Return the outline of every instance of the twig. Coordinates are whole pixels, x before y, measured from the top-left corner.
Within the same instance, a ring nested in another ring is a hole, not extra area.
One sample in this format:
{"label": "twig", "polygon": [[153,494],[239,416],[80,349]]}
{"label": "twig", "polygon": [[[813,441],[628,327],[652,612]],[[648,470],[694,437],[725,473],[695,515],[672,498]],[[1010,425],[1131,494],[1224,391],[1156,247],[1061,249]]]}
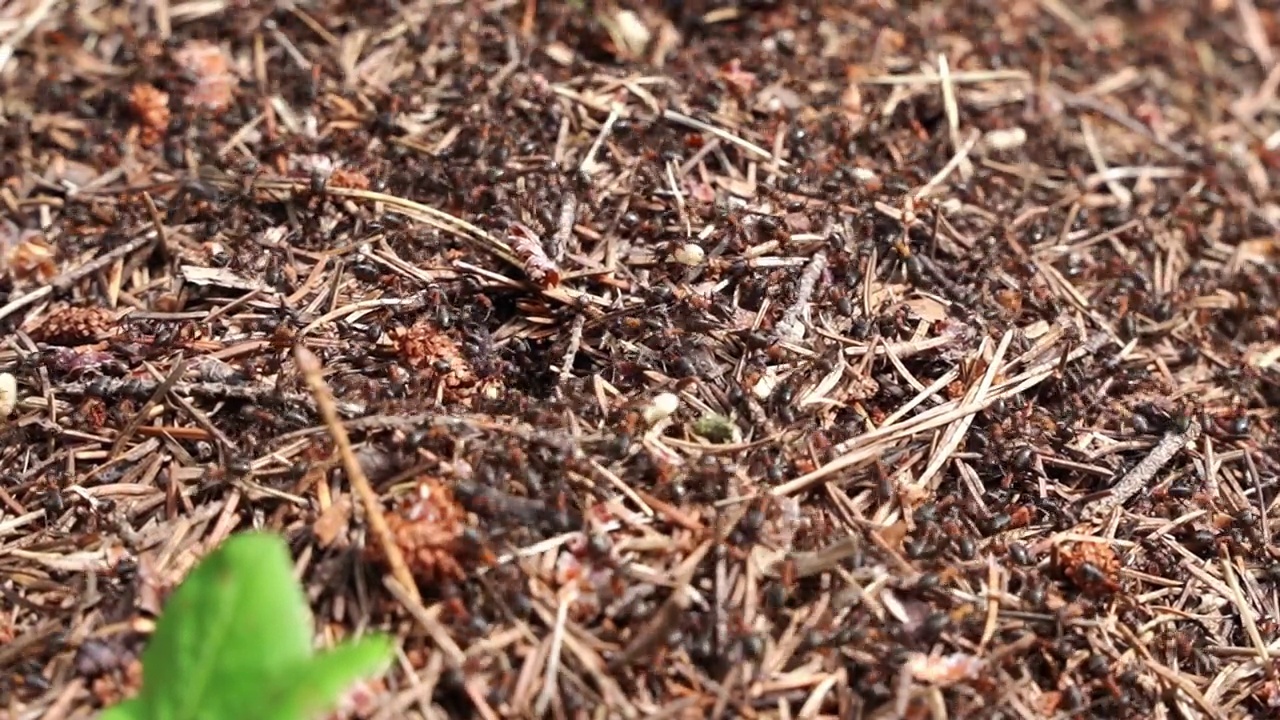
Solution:
{"label": "twig", "polygon": [[45,0],[24,18],[22,23],[5,41],[0,47],[0,72],[2,74],[18,45],[20,45],[50,13],[61,0]]}
{"label": "twig", "polygon": [[1071,28],[1081,39],[1089,40],[1089,26],[1075,11],[1068,7],[1059,0],[1038,0],[1043,9]]}
{"label": "twig", "polygon": [[448,633],[447,630],[439,620],[440,609],[438,605],[431,608],[424,607],[415,585],[405,586],[393,577],[383,577],[384,586],[402,604],[433,640],[451,667],[461,667],[465,659],[465,654]]}
{"label": "twig", "polygon": [[232,451],[236,450],[236,444],[210,420],[208,416],[197,408],[186,398],[172,391],[175,384],[174,380],[182,374],[172,375],[168,378],[162,378],[152,369],[152,374],[160,380],[162,386],[168,389],[167,395],[176,405],[187,412],[193,420],[219,442],[225,450]]}
{"label": "twig", "polygon": [[1150,129],[1137,120],[1122,113],[1095,98],[1070,92],[1060,88],[1052,88],[1053,94],[1067,106],[1076,109],[1094,112],[1128,129],[1187,162],[1194,162],[1195,158],[1186,148],[1174,142],[1157,137]]}
{"label": "twig", "polygon": [[790,167],[790,162],[777,158],[770,152],[725,130],[711,125],[679,112],[668,109],[663,112],[664,118],[675,123],[714,135],[724,141],[736,145],[740,148],[780,167]]}
{"label": "twig", "polygon": [[652,653],[667,637],[669,632],[690,604],[689,587],[699,564],[713,546],[708,540],[698,547],[682,564],[676,572],[676,581],[673,592],[655,614],[635,636],[622,653],[612,659],[609,664],[613,668],[623,667]]}
{"label": "twig", "polygon": [[981,137],[981,133],[975,130],[970,132],[967,139],[960,141],[957,130],[955,139],[956,149],[953,155],[942,169],[912,195],[917,199],[924,199],[943,182],[953,172],[958,168],[968,167],[971,174],[973,165],[968,161],[968,156]]}
{"label": "twig", "polygon": [[595,157],[598,152],[600,147],[611,132],[614,125],[619,117],[619,110],[614,106],[602,127],[595,140],[588,150],[579,166],[579,171],[588,175],[592,173],[595,168]]}
{"label": "twig", "polygon": [[0,647],[0,667],[7,667],[31,648],[40,645],[53,635],[66,629],[59,620],[48,620],[10,639]]}
{"label": "twig", "polygon": [[1166,434],[1148,455],[1114,485],[1109,496],[1101,500],[1089,509],[1089,514],[1095,518],[1104,518],[1114,509],[1122,505],[1148,485],[1158,471],[1165,465],[1184,447],[1198,438],[1202,431],[1200,424],[1193,419],[1185,430]]}
{"label": "twig", "polygon": [[186,367],[186,360],[180,352],[174,361],[173,366],[163,382],[157,383],[156,387],[151,396],[130,420],[126,426],[119,433],[111,449],[111,456],[115,457],[137,430],[139,425],[147,419],[150,409],[164,397],[173,387],[177,381],[184,374]]}
{"label": "twig", "polygon": [[1253,0],[1236,0],[1237,9],[1246,43],[1264,70],[1271,69],[1275,66],[1276,58],[1271,46],[1259,12]]}
{"label": "twig", "polygon": [[1105,184],[1111,192],[1120,202],[1122,207],[1127,207],[1132,204],[1132,195],[1127,188],[1120,184],[1117,178],[1110,176],[1110,168],[1104,156],[1100,145],[1092,129],[1092,124],[1083,116],[1080,120],[1083,138],[1088,152]]}
{"label": "twig", "polygon": [[578,205],[577,197],[572,191],[566,191],[563,196],[556,230],[550,239],[548,254],[553,262],[558,264],[563,262],[563,255],[572,238],[573,228],[576,222]]}
{"label": "twig", "polygon": [[775,327],[777,336],[786,340],[797,340],[803,331],[801,324],[802,318],[809,304],[818,282],[827,266],[827,256],[825,251],[819,251],[812,257],[802,273],[797,284],[796,296],[794,301],[787,309]]}
{"label": "twig", "polygon": [[1116,629],[1130,644],[1137,652],[1148,668],[1158,675],[1172,686],[1182,691],[1210,717],[1216,720],[1226,720],[1227,716],[1216,703],[1209,702],[1205,697],[1186,676],[1185,673],[1175,671],[1167,667],[1156,660],[1134,631],[1122,623],[1116,623]]}
{"label": "twig", "polygon": [[855,535],[850,536],[814,551],[797,552],[791,553],[789,557],[781,560],[780,564],[791,563],[794,579],[800,579],[828,571],[838,566],[840,562],[857,553],[863,546],[863,541]]}
{"label": "twig", "polygon": [[[1040,364],[1014,377],[1005,380],[978,401],[950,401],[892,426],[882,426],[874,431],[862,434],[837,449],[842,452],[824,465],[771,489],[770,495],[785,496],[803,491],[832,474],[878,457],[882,454],[884,444],[905,439],[944,425],[987,408],[1000,398],[1015,395],[1037,385],[1053,375],[1063,362],[1063,358],[1056,359]],[[1094,354],[1111,339],[1104,333],[1098,332],[1081,346],[1066,354],[1065,362],[1073,362],[1085,356]],[[1014,366],[1021,359],[1015,359],[1008,364]]]}
{"label": "twig", "polygon": [[570,376],[572,368],[581,345],[583,331],[585,324],[585,316],[580,314],[575,316],[570,329],[568,346],[562,359],[558,374],[558,382],[562,383]]}
{"label": "twig", "polygon": [[[972,71],[951,72],[949,79],[951,83],[969,83],[1007,81],[1030,81],[1032,76],[1024,70],[976,70]],[[910,74],[872,76],[852,79],[852,82],[862,85],[905,85],[942,83],[943,79],[938,75],[930,73],[914,73]]]}
{"label": "twig", "polygon": [[[916,479],[914,485],[925,486],[942,468],[955,450],[959,447],[974,419],[974,415],[968,414],[958,420],[948,428],[936,451],[926,467]],[[996,377],[998,368],[1002,367],[1005,355],[1012,340],[1013,333],[1009,330],[1001,339],[986,371],[977,384],[968,389],[964,399],[966,404],[975,404],[984,401]]]}
{"label": "twig", "polygon": [[[494,237],[476,225],[430,206],[388,194],[355,188],[328,186],[324,192],[329,196],[363,200],[381,204],[386,209],[453,235],[474,245],[518,269],[526,270],[526,264],[510,245]],[[583,300],[599,305],[607,305],[606,301],[593,295],[548,284],[540,287],[543,296],[577,308]],[[269,178],[256,178],[248,183],[252,189],[272,193],[291,194],[309,192],[306,182]],[[214,170],[201,168],[201,179],[218,188],[230,190],[241,190],[243,181]]]}
{"label": "twig", "polygon": [[558,687],[556,680],[562,658],[562,654],[569,608],[576,598],[576,589],[571,587],[569,592],[561,594],[558,603],[550,650],[543,685],[535,702],[534,707],[535,716],[541,717],[545,715]]}
{"label": "twig", "polygon": [[115,248],[92,260],[53,279],[44,285],[11,301],[0,309],[0,320],[29,305],[57,291],[64,290],[85,277],[107,266],[113,262],[151,243],[156,237],[149,232]]}
{"label": "twig", "polygon": [[[175,394],[213,400],[232,400],[270,407],[298,405],[314,411],[316,407],[313,397],[295,393],[283,393],[269,385],[243,385],[214,382],[176,382],[169,390]],[[58,394],[74,397],[123,397],[144,398],[150,396],[159,386],[158,381],[135,378],[99,378],[94,380],[67,383],[54,387]],[[337,402],[338,413],[346,417],[358,417],[366,412],[365,404],[357,401],[342,400]]]}
{"label": "twig", "polygon": [[1228,587],[1231,592],[1230,598],[1243,622],[1247,634],[1258,653],[1257,658],[1264,667],[1269,667],[1271,663],[1270,652],[1260,633],[1254,611],[1249,605],[1242,590],[1237,569],[1225,548],[1221,552],[1219,559]]}
{"label": "twig", "polygon": [[[972,164],[967,159],[968,152],[976,141],[978,134],[975,130],[968,141],[962,145],[960,137],[959,116],[959,109],[954,85],[952,81],[949,63],[945,54],[939,54],[938,59],[938,68],[944,105],[953,152],[952,161],[948,163],[948,167],[958,168],[962,179],[967,180],[971,177],[973,170]],[[952,170],[945,170],[948,174]]]}
{"label": "twig", "polygon": [[143,200],[153,227],[159,240],[161,247],[166,247],[168,244],[168,238],[166,229],[163,223],[163,219],[158,210],[150,193],[143,191],[142,196]]}
{"label": "twig", "polygon": [[332,394],[322,375],[322,367],[319,359],[302,345],[295,348],[296,361],[312,392],[321,415],[329,429],[339,453],[350,482],[364,504],[373,535],[383,551],[394,577],[410,598],[420,604],[421,600],[416,584],[401,552],[392,535],[382,511],[379,498],[371,486],[353,450],[348,436],[339,418]]}

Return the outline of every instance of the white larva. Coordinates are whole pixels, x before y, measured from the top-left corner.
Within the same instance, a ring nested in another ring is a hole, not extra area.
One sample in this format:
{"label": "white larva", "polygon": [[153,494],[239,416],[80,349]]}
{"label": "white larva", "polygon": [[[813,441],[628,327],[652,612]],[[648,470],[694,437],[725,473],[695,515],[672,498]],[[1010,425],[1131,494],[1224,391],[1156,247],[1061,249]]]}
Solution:
{"label": "white larva", "polygon": [[17,405],[18,399],[18,389],[15,376],[9,373],[0,373],[0,417],[5,418],[9,417],[14,411]]}
{"label": "white larva", "polygon": [[700,246],[693,243],[687,243],[677,247],[673,253],[673,259],[680,264],[688,266],[696,266],[702,263],[705,258],[705,250]]}
{"label": "white larva", "polygon": [[661,393],[653,398],[649,405],[644,409],[642,414],[646,424],[653,425],[675,413],[680,403],[678,396],[671,393]]}

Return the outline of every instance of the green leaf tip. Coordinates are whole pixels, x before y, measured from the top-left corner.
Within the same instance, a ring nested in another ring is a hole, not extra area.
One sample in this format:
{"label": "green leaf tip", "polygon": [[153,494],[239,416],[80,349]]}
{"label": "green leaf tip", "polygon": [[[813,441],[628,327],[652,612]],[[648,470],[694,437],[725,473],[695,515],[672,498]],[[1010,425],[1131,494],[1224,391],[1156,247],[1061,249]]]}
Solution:
{"label": "green leaf tip", "polygon": [[305,720],[334,706],[349,683],[382,672],[389,663],[395,648],[389,638],[370,636],[315,656],[312,647],[312,617],[302,588],[293,576],[293,564],[287,544],[279,536],[261,532],[245,532],[232,536],[198,563],[167,602],[143,657],[143,687],[137,698],[106,711],[102,717],[111,720]]}
{"label": "green leaf tip", "polygon": [[337,704],[345,690],[354,682],[381,673],[389,664],[394,648],[390,639],[382,636],[369,636],[345,643],[310,659],[296,671],[297,682],[291,683],[286,693],[279,698],[273,717],[284,718],[306,718],[331,709]]}

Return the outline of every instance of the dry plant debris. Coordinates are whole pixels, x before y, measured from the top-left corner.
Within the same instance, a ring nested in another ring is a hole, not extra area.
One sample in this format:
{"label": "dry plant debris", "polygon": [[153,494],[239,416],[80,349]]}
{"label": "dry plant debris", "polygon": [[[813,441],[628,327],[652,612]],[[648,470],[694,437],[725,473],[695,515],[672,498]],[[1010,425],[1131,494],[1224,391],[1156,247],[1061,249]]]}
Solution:
{"label": "dry plant debris", "polygon": [[201,554],[241,527],[268,527],[288,537],[326,639],[377,626],[403,641],[398,670],[350,698],[349,717],[607,717],[776,718],[1264,718],[1280,712],[1280,556],[1272,523],[1280,491],[1280,15],[1260,0],[937,2],[505,2],[299,3],[161,2],[134,5],[26,0],[0,10],[0,548],[0,717],[82,718],[136,688],[136,658],[168,593]]}

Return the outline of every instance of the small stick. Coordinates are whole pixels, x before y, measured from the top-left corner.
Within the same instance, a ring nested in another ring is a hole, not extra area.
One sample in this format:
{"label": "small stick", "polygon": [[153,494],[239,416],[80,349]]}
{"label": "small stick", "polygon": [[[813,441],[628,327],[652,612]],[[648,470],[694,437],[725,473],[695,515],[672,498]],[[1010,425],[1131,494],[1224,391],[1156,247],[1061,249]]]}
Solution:
{"label": "small stick", "polygon": [[[978,136],[976,132],[972,133],[968,142],[963,144],[960,138],[959,113],[954,84],[952,80],[949,63],[945,54],[939,54],[938,59],[938,73],[941,80],[944,107],[948,122],[951,143],[954,154],[952,160],[947,166],[951,168],[958,168],[963,179],[968,180],[973,172],[972,164],[967,160],[968,150],[972,148]],[[944,177],[952,171],[944,167],[945,173],[940,173]]]}
{"label": "small stick", "polygon": [[183,356],[180,352],[174,361],[173,366],[163,382],[158,383],[151,396],[121,431],[114,442],[111,451],[111,457],[115,457],[126,444],[145,420],[151,408],[160,401],[173,387],[185,372],[187,363]]}
{"label": "small stick", "polygon": [[1254,611],[1245,598],[1239,579],[1239,574],[1226,548],[1221,548],[1219,558],[1224,577],[1231,592],[1230,598],[1237,610],[1239,616],[1242,620],[1247,634],[1257,651],[1259,659],[1264,667],[1269,667],[1271,663],[1271,654],[1267,643],[1263,639],[1260,633]]}
{"label": "small stick", "polygon": [[371,486],[352,449],[349,437],[339,418],[332,393],[322,375],[322,367],[317,355],[300,345],[295,348],[296,363],[302,371],[313,394],[320,413],[332,436],[351,484],[364,505],[374,537],[381,546],[396,581],[410,598],[420,605],[421,599],[417,586],[400,550],[393,537],[382,511],[379,498]]}
{"label": "small stick", "polygon": [[862,547],[862,540],[858,537],[853,535],[814,551],[798,552],[793,553],[779,564],[791,563],[795,579],[800,579],[828,571],[836,567],[842,561],[854,555]]}
{"label": "small stick", "polygon": [[595,157],[603,143],[612,131],[613,126],[618,120],[620,115],[616,105],[611,111],[596,138],[581,162],[578,171],[590,175],[595,167]]}
{"label": "small stick", "polygon": [[560,365],[557,382],[562,383],[569,377],[577,354],[580,349],[585,321],[585,316],[578,314],[574,319],[571,325],[568,346],[562,359]]}
{"label": "small stick", "polygon": [[65,289],[79,280],[109,265],[115,261],[135,251],[152,242],[154,236],[149,233],[123,244],[86,263],[55,278],[40,287],[17,298],[0,308],[0,319],[4,319],[15,312],[59,290]]}
{"label": "small stick", "polygon": [[663,112],[663,118],[674,123],[716,136],[725,142],[730,143],[766,161],[772,162],[781,168],[789,167],[791,163],[774,157],[772,153],[748,141],[725,130],[679,112],[668,109]]}
{"label": "small stick", "polygon": [[713,541],[705,541],[676,569],[675,576],[674,591],[648,620],[642,629],[638,631],[622,652],[611,659],[609,665],[616,669],[650,656],[669,636],[669,632],[683,615],[691,603],[688,591],[696,570],[713,545]]}
{"label": "small stick", "polygon": [[1133,197],[1131,192],[1115,178],[1110,175],[1110,167],[1107,162],[1100,145],[1092,129],[1092,125],[1087,118],[1082,116],[1080,120],[1082,135],[1085,143],[1086,149],[1098,170],[1097,175],[1103,178],[1103,182],[1114,196],[1118,199],[1123,208],[1132,204]]}
{"label": "small stick", "polygon": [[1058,88],[1052,88],[1053,95],[1068,107],[1096,113],[1129,130],[1176,156],[1183,161],[1191,162],[1196,159],[1188,149],[1173,141],[1161,138],[1139,121],[1090,96],[1077,94]]}
{"label": "small stick", "polygon": [[[1031,81],[1030,75],[1025,70],[976,70],[949,73],[949,80],[952,84],[959,83],[1010,81]],[[892,85],[935,84],[943,82],[943,78],[933,73],[917,73],[913,74],[886,75],[856,78],[850,81],[860,85]]]}
{"label": "small stick", "polygon": [[1270,45],[1262,18],[1253,0],[1236,0],[1237,10],[1245,41],[1264,70],[1275,65],[1276,59]]}
{"label": "small stick", "polygon": [[17,48],[36,28],[40,23],[46,19],[55,6],[59,4],[60,0],[45,0],[24,17],[22,23],[14,30],[0,47],[0,71],[3,71]]}
{"label": "small stick", "polygon": [[827,266],[827,254],[823,251],[819,251],[810,260],[801,274],[797,287],[795,301],[786,311],[775,327],[777,335],[781,338],[787,340],[796,340],[803,314],[810,302],[818,282]]}
{"label": "small stick", "polygon": [[[958,129],[956,129],[954,142],[956,146],[955,152],[941,170],[936,174],[923,186],[913,193],[911,197],[917,200],[925,198],[947,179],[953,171],[960,167],[962,177],[966,176],[964,168],[968,167],[968,173],[972,174],[972,164],[967,158],[981,137],[981,133],[974,131],[970,132],[967,139],[960,141]],[[910,228],[904,227],[904,231]]]}
{"label": "small stick", "polygon": [[[193,420],[219,442],[225,450],[232,451],[236,449],[235,443],[210,420],[208,416],[193,405],[187,398],[172,392],[176,378],[161,378],[162,384],[167,389],[170,399],[191,416]],[[158,373],[152,372],[158,377]]]}
{"label": "small stick", "polygon": [[[382,204],[387,211],[396,213],[453,235],[482,249],[518,269],[525,269],[524,262],[505,241],[492,236],[484,230],[464,220],[432,207],[391,195],[362,189],[328,186],[325,191],[327,196],[347,198]],[[286,196],[291,193],[307,191],[307,182],[265,178],[240,180],[202,168],[202,180],[217,188],[241,191],[243,185],[252,190]],[[545,297],[576,308],[583,299],[603,306],[609,304],[602,299],[580,291],[573,291],[553,286],[541,286],[541,292]],[[593,308],[585,311],[591,313]]]}
{"label": "small stick", "polygon": [[150,219],[159,239],[161,246],[167,248],[168,244],[168,236],[161,216],[151,196],[148,192],[142,191],[142,197]]}
{"label": "small stick", "polygon": [[411,615],[427,633],[439,648],[450,667],[461,667],[466,658],[465,654],[452,638],[439,620],[440,606],[436,604],[429,609],[423,606],[415,585],[405,587],[396,578],[384,577],[384,585],[392,595],[404,605]]}
{"label": "small stick", "polygon": [[[189,396],[218,401],[244,401],[258,406],[277,407],[295,404],[314,410],[314,399],[308,395],[280,392],[270,385],[239,385],[227,383],[226,382],[176,382],[169,390],[178,396]],[[159,385],[158,381],[138,378],[111,378],[107,377],[86,381],[76,381],[55,386],[56,393],[76,397],[112,397],[123,396],[142,399],[151,395]],[[340,415],[351,417],[363,415],[367,409],[362,402],[345,400],[338,403],[337,408]]]}
{"label": "small stick", "polygon": [[573,192],[567,191],[563,196],[556,232],[550,238],[548,253],[553,262],[558,264],[563,262],[564,253],[572,238],[573,228],[576,222],[578,206],[578,200]]}
{"label": "small stick", "polygon": [[534,705],[534,715],[540,717],[544,716],[558,688],[556,681],[562,659],[562,653],[569,608],[576,598],[577,590],[570,586],[570,592],[559,598],[552,637],[552,643],[546,665],[544,681]]}
{"label": "small stick", "polygon": [[[1017,394],[1037,385],[1052,375],[1060,360],[1056,359],[1036,365],[1017,375],[992,385],[990,394],[984,390],[980,401],[953,400],[892,425],[882,425],[877,429],[861,434],[838,447],[842,452],[824,465],[773,488],[768,492],[774,496],[785,496],[801,492],[836,472],[880,456],[888,439],[901,440],[944,425],[984,409],[995,403],[997,399]],[[1067,354],[1068,363],[1097,352],[1111,340],[1107,333],[1097,332],[1083,345]]]}
{"label": "small stick", "polygon": [[1155,474],[1175,456],[1183,447],[1193,442],[1201,435],[1202,429],[1197,421],[1192,420],[1190,424],[1184,431],[1167,433],[1145,458],[1135,466],[1118,482],[1113,486],[1111,494],[1090,508],[1089,514],[1095,518],[1102,518],[1148,486]]}

